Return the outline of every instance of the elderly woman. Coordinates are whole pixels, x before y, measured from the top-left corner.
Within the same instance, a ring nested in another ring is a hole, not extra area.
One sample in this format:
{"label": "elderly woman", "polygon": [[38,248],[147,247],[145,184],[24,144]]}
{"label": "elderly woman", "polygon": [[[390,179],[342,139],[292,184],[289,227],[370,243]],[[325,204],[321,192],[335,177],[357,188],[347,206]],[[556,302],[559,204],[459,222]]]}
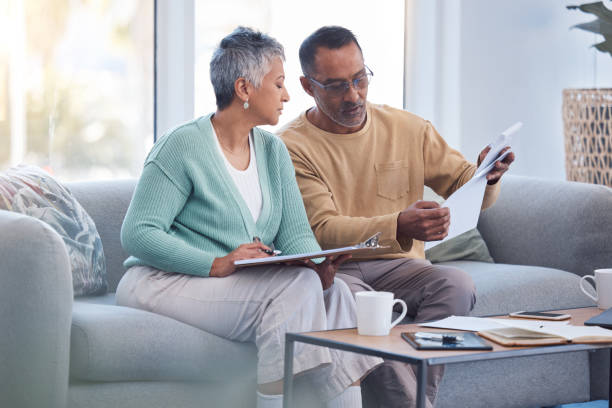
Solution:
{"label": "elderly woman", "polygon": [[[267,256],[272,245],[286,255],[320,250],[309,226],[289,155],[281,139],[255,126],[277,124],[284,104],[290,99],[284,85],[283,48],[277,41],[261,33],[240,27],[222,40],[210,63],[211,79],[216,97],[217,111],[177,127],[158,140],[147,158],[121,231],[121,244],[131,256],[124,262],[128,270],[117,288],[117,303],[165,315],[231,340],[256,343],[258,351],[258,407],[281,407],[282,400],[284,333],[355,327],[355,305],[348,287],[333,275],[346,257],[329,258],[318,264],[309,261],[303,265],[273,265],[236,269],[233,261]],[[296,349],[295,372],[321,373],[302,377],[320,379],[315,394],[334,407],[361,407],[360,388],[354,384],[378,363],[379,359],[305,345]]]}

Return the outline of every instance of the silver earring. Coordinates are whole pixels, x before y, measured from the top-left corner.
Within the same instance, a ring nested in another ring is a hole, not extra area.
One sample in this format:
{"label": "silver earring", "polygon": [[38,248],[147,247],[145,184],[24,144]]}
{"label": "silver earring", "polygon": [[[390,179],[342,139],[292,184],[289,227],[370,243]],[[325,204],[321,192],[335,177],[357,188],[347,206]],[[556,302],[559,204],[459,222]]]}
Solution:
{"label": "silver earring", "polygon": [[243,106],[244,110],[246,110],[250,107],[249,106],[248,100],[244,102]]}

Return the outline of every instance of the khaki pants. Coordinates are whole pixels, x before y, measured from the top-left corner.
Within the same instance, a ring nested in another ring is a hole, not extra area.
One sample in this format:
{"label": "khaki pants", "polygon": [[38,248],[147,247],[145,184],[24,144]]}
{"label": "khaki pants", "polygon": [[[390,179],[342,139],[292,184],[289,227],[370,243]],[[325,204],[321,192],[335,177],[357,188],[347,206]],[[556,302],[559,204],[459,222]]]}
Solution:
{"label": "khaki pants", "polygon": [[[356,327],[355,303],[346,284],[338,278],[328,290],[323,292],[319,278],[312,269],[294,266],[266,266],[242,269],[224,278],[201,277],[161,271],[147,266],[136,266],[129,269],[120,281],[117,290],[117,304],[146,310],[173,318],[229,340],[255,343],[258,351],[258,384],[276,382],[284,377],[284,333]],[[313,382],[319,396],[325,401],[336,396],[382,361],[377,358],[296,343],[294,365],[294,373],[309,372],[301,378],[308,378]]]}
{"label": "khaki pants", "polygon": [[[366,290],[388,291],[405,301],[408,307],[407,315],[416,322],[431,321],[454,315],[467,315],[472,309],[476,301],[475,290],[471,277],[464,271],[448,266],[432,265],[428,260],[402,258],[398,259],[351,262],[342,265],[339,270],[337,276],[346,282],[353,293]],[[407,407],[416,406],[416,366],[395,361],[385,361],[383,365],[374,370],[362,384],[365,408]],[[444,371],[444,366],[433,366],[428,369],[427,404],[429,408],[434,405],[438,386]]]}

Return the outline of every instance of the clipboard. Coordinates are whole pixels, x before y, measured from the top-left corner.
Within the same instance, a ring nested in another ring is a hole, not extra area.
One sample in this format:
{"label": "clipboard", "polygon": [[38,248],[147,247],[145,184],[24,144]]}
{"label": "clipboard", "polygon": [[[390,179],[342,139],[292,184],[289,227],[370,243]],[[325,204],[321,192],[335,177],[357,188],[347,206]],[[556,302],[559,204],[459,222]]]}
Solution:
{"label": "clipboard", "polygon": [[365,253],[381,249],[389,248],[386,246],[379,246],[380,231],[374,235],[366,240],[356,245],[308,253],[304,253],[289,255],[272,256],[268,257],[249,259],[234,261],[234,265],[238,268],[253,266],[258,266],[270,264],[275,264],[324,257],[331,255],[337,255],[359,253]]}
{"label": "clipboard", "polygon": [[[424,339],[416,338],[413,332],[402,332],[401,334],[402,338],[410,344],[414,348],[418,350],[457,350],[461,351],[466,350],[491,350],[494,348],[477,334],[472,332],[462,332],[460,333],[463,338],[463,341],[455,343],[443,343],[440,341],[435,341]],[[457,335],[457,332],[447,332],[443,333],[437,333],[435,334],[448,335]]]}

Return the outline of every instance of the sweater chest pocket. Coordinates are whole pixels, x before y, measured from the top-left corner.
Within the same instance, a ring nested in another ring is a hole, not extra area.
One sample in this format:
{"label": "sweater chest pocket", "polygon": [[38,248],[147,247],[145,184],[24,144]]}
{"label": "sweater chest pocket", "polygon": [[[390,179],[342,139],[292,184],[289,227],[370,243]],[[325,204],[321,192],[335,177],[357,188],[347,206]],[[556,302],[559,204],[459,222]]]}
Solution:
{"label": "sweater chest pocket", "polygon": [[377,191],[378,195],[387,199],[395,200],[404,196],[409,191],[408,164],[407,160],[401,160],[399,161],[395,161],[375,164],[375,168],[377,181]]}

